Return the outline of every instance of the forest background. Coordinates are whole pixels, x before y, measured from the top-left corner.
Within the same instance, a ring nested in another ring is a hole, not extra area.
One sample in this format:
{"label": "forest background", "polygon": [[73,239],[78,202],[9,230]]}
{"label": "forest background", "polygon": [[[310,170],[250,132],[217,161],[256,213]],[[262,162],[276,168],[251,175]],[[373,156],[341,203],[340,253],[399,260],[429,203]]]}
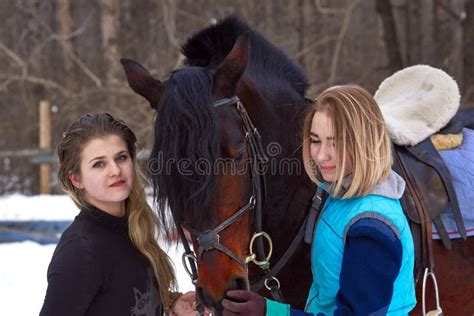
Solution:
{"label": "forest background", "polygon": [[150,148],[152,140],[153,112],[144,100],[133,93],[128,87],[119,59],[125,57],[135,59],[148,68],[155,77],[165,80],[167,73],[183,64],[179,48],[193,33],[230,14],[237,14],[302,66],[311,84],[307,97],[313,97],[328,86],[345,83],[358,83],[374,93],[381,81],[396,71],[414,64],[427,64],[444,70],[456,80],[461,90],[461,108],[474,107],[474,0],[192,0],[0,0],[0,195],[13,193],[36,194],[39,190],[38,165],[32,162],[31,156],[20,154],[25,151],[37,149],[39,140],[39,102],[47,99],[52,106],[52,147],[56,145],[65,127],[73,120],[87,112],[107,111],[125,120],[138,135],[140,148]]}

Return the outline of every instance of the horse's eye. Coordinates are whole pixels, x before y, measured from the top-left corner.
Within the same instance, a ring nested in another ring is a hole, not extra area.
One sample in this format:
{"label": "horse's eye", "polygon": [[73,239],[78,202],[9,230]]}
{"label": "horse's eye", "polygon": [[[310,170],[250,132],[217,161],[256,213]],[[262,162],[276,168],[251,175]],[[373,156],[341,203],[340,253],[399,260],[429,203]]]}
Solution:
{"label": "horse's eye", "polygon": [[236,154],[232,159],[235,161],[241,161],[243,159],[244,153],[245,152],[240,152]]}
{"label": "horse's eye", "polygon": [[246,147],[243,145],[242,144],[237,150],[235,154],[232,158],[235,161],[242,161],[243,158],[245,153]]}

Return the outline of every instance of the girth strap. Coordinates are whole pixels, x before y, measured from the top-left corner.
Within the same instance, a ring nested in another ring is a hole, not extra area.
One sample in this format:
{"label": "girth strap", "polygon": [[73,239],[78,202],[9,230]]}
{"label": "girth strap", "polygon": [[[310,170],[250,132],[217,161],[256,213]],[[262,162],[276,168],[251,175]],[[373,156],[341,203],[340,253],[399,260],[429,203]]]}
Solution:
{"label": "girth strap", "polygon": [[441,220],[441,218],[442,217],[438,216],[432,219],[432,220],[443,243],[443,244],[447,249],[451,250],[452,248],[452,243],[450,238],[446,230],[445,226]]}

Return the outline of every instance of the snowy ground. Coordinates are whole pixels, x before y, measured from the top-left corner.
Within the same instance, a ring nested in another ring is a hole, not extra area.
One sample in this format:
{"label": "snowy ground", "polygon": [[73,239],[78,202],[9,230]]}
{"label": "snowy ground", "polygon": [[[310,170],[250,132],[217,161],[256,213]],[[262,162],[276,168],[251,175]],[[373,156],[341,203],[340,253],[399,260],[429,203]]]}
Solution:
{"label": "snowy ground", "polygon": [[[46,274],[47,268],[56,245],[47,245],[43,246],[33,242],[26,241],[13,243],[0,243],[0,297],[1,315],[29,316],[38,315],[42,305],[47,285]],[[0,220],[72,220],[78,213],[77,209],[67,196],[41,196],[27,197],[19,195],[13,195],[6,197],[0,197]],[[181,291],[187,291],[192,289],[192,285],[181,264],[181,256],[182,250],[172,246],[167,252],[174,261],[177,272],[177,276]]]}

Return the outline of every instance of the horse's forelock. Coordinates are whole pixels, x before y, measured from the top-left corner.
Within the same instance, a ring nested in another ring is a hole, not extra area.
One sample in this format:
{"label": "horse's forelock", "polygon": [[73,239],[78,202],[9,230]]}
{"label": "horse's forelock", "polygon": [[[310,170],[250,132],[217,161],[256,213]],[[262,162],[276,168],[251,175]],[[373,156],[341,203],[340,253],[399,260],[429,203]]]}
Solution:
{"label": "horse's forelock", "polygon": [[[213,169],[214,163],[220,155],[220,137],[216,113],[211,104],[212,80],[211,74],[203,68],[195,67],[187,67],[177,71],[173,72],[166,83],[166,87],[158,107],[155,129],[155,141],[151,155],[150,171],[155,193],[155,199],[161,212],[164,213],[167,205],[178,218],[192,221],[191,226],[198,228],[213,218],[212,205],[217,186]],[[166,223],[166,216],[162,213],[166,229],[172,228]]]}

